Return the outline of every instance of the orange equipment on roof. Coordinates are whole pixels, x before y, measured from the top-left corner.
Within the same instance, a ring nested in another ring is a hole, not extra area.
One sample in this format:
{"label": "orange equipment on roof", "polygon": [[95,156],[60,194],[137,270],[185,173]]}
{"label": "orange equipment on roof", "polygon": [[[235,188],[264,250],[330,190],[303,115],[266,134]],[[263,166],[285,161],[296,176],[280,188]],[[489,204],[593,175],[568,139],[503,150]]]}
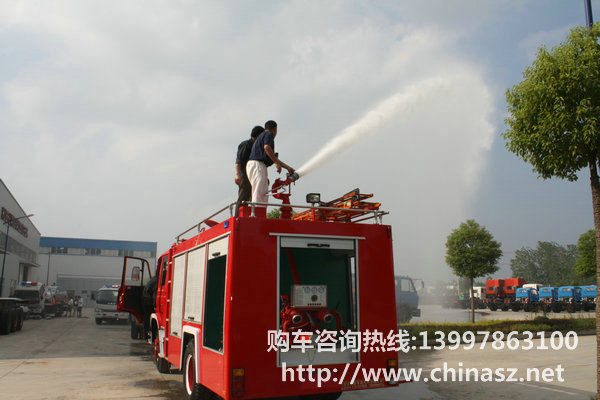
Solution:
{"label": "orange equipment on roof", "polygon": [[364,194],[360,193],[360,189],[356,188],[342,196],[328,202],[320,202],[318,209],[312,209],[290,216],[293,220],[316,221],[354,222],[359,222],[354,219],[369,214],[361,210],[379,210],[381,203],[363,201],[374,196],[371,194]]}

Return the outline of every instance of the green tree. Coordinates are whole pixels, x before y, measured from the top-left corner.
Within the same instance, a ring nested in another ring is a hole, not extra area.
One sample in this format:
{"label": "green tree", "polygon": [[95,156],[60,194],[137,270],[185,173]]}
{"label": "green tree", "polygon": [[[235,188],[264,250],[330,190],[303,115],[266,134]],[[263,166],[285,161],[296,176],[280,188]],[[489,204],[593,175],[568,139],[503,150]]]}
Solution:
{"label": "green tree", "polygon": [[274,219],[279,219],[281,215],[280,209],[278,208],[274,208],[267,213],[267,218]]}
{"label": "green tree", "polygon": [[595,230],[590,230],[579,237],[577,247],[578,253],[574,268],[576,274],[583,278],[592,278],[592,282],[596,276],[597,265],[596,264],[596,251]]}
{"label": "green tree", "polygon": [[[532,165],[535,172],[544,179],[555,177],[576,181],[578,171],[585,168],[589,169],[594,220],[597,265],[600,265],[600,198],[600,182],[598,172],[600,148],[600,47],[598,40],[600,33],[600,24],[594,24],[591,28],[579,27],[572,29],[566,41],[548,51],[544,46],[539,50],[536,58],[523,74],[523,81],[506,92],[509,115],[506,121],[508,129],[503,135],[507,142],[507,148]],[[597,336],[597,392],[600,393],[600,336]],[[600,333],[600,307],[596,307],[596,329]],[[596,277],[600,276],[600,269],[596,269]]]}
{"label": "green tree", "polygon": [[[280,208],[275,208],[267,212],[267,218],[276,219],[282,218],[281,217],[281,212]],[[293,215],[297,214],[296,212],[292,210],[291,215]]]}
{"label": "green tree", "polygon": [[471,303],[471,319],[474,324],[474,311],[473,284],[474,278],[476,278],[495,273],[498,269],[497,262],[502,255],[501,244],[493,239],[493,236],[483,227],[478,224],[474,220],[470,219],[463,223],[448,236],[446,244],[446,262],[452,269],[456,276],[469,278]]}
{"label": "green tree", "polygon": [[529,283],[539,283],[554,286],[564,286],[576,283],[576,276],[573,269],[577,255],[577,249],[575,245],[562,246],[554,242],[538,242],[536,249],[533,249],[525,247],[515,252],[515,256],[510,262],[513,277],[525,279]]}

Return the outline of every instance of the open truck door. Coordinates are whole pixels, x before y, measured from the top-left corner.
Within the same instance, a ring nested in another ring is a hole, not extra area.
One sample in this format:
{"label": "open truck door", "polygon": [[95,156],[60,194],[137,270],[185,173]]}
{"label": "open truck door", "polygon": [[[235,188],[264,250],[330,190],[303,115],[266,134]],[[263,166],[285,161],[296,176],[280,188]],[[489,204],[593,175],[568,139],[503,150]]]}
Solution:
{"label": "open truck door", "polygon": [[143,294],[144,286],[151,278],[151,271],[147,260],[141,258],[125,256],[124,261],[121,283],[118,294],[117,309],[120,312],[128,312],[136,317],[137,321],[142,321],[144,313],[143,304]]}

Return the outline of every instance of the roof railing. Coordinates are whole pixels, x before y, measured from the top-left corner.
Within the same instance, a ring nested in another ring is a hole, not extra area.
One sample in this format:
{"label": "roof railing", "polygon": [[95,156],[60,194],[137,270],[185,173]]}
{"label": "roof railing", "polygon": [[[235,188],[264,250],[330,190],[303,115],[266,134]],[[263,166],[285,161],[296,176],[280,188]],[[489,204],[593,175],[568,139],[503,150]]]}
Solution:
{"label": "roof railing", "polygon": [[[347,213],[349,217],[346,222],[351,222],[355,223],[365,221],[373,218],[376,224],[383,224],[383,216],[389,214],[389,212],[378,210],[370,210],[362,208],[349,208],[329,207],[314,205],[304,205],[286,204],[287,207],[304,209],[317,211],[335,211],[341,213]],[[176,243],[186,240],[181,237],[195,229],[197,229],[198,234],[204,230],[203,224],[210,228],[220,223],[213,220],[213,218],[229,209],[229,218],[233,216],[236,203],[231,203],[189,228],[183,232],[176,236]],[[256,208],[269,206],[278,208],[282,207],[282,203],[254,202],[242,202],[251,208],[251,212],[250,217],[256,217]],[[361,215],[370,214],[363,218],[356,220],[351,220],[352,214],[359,214]]]}

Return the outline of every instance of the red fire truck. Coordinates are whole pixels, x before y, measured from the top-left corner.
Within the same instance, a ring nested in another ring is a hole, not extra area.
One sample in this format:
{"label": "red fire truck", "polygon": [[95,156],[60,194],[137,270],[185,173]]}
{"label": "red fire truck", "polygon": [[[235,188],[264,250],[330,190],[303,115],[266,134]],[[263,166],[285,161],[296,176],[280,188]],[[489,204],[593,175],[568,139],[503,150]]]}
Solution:
{"label": "red fire truck", "polygon": [[[282,183],[278,179],[274,185],[287,186],[287,193],[275,192],[275,197],[283,200],[282,219],[265,218],[265,204],[253,203],[241,208],[241,215],[216,221],[222,213],[232,214],[232,206],[226,207],[178,236],[171,248],[159,257],[154,278],[148,283],[151,272],[148,263],[141,259],[126,256],[118,304],[120,310],[129,311],[140,321],[145,320],[158,370],[166,373],[171,367],[182,370],[186,398],[208,398],[239,399],[290,396],[308,396],[312,399],[336,399],[343,391],[385,387],[399,384],[381,377],[376,381],[368,381],[354,371],[373,368],[388,371],[397,367],[397,352],[384,347],[369,351],[344,348],[339,341],[327,351],[294,347],[292,338],[313,346],[322,337],[317,333],[332,332],[339,337],[350,332],[383,332],[384,339],[391,332],[397,332],[391,226],[383,225],[379,203],[365,202],[373,195],[360,193],[358,189],[328,203],[321,202],[317,194],[307,195],[308,206],[289,205],[289,178]],[[317,382],[305,376],[301,379],[288,369],[311,366],[326,369],[332,374],[327,382]],[[274,347],[283,338],[288,338],[291,345]],[[305,211],[291,215],[291,207]]]}

